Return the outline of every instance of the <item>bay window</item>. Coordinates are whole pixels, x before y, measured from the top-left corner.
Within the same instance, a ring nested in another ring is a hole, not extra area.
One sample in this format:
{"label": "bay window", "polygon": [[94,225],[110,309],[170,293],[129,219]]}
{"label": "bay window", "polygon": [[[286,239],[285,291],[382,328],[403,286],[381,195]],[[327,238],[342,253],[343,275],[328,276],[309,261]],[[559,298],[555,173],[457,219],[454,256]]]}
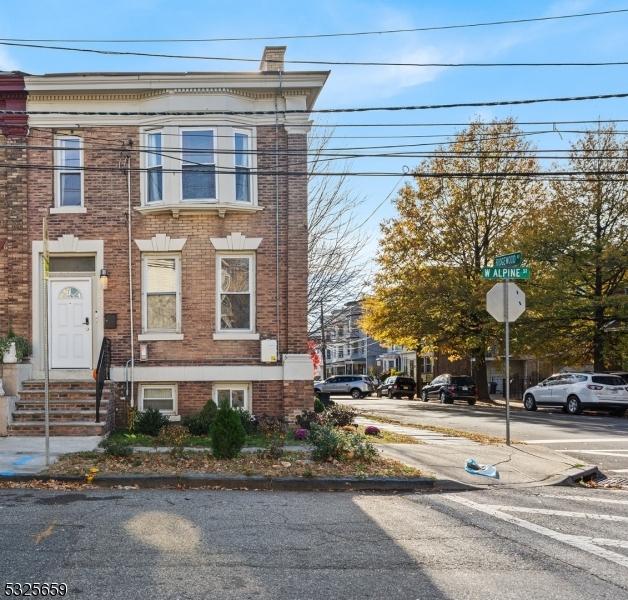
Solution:
{"label": "bay window", "polygon": [[59,207],[81,207],[83,204],[83,175],[82,171],[83,163],[83,152],[81,142],[81,138],[73,136],[62,136],[55,139],[56,153],[56,158],[55,162],[56,170],[56,205]]}
{"label": "bay window", "polygon": [[214,134],[212,130],[183,130],[182,135],[182,200],[208,200],[216,198],[216,181],[214,147]]}
{"label": "bay window", "polygon": [[235,151],[234,155],[235,169],[235,200],[241,202],[250,202],[250,184],[249,151],[249,136],[241,132],[236,132],[234,136],[234,143]]}
{"label": "bay window", "polygon": [[147,143],[148,147],[147,158],[147,203],[163,201],[163,176],[162,151],[162,136],[161,132],[152,132],[147,135]]}
{"label": "bay window", "polygon": [[217,256],[217,331],[235,331],[250,332],[254,330],[254,309],[255,305],[254,290],[254,256],[239,254],[222,254]]}

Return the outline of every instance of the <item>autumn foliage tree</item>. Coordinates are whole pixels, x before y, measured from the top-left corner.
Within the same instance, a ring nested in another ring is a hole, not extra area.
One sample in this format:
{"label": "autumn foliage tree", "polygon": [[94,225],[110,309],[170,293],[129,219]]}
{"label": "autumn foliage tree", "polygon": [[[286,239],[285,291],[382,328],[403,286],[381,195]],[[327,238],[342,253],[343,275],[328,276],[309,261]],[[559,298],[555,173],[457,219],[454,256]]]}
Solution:
{"label": "autumn foliage tree", "polygon": [[481,267],[491,263],[493,256],[511,251],[534,211],[544,207],[546,193],[543,184],[532,177],[520,175],[539,170],[531,147],[512,120],[485,123],[473,122],[448,145],[442,147],[417,167],[412,182],[401,190],[396,201],[397,216],[383,225],[373,294],[365,302],[364,329],[380,342],[420,349],[437,349],[452,359],[469,356],[474,358],[474,375],[480,397],[488,398],[485,356],[490,343],[499,337],[498,326],[485,310],[485,295],[491,284],[481,278]]}

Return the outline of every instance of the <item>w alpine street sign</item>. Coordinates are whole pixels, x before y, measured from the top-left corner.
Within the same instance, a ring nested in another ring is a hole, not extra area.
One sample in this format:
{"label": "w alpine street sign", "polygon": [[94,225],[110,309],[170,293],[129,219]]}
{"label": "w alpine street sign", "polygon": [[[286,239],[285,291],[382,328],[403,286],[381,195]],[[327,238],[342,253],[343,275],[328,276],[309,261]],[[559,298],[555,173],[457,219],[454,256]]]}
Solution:
{"label": "w alpine street sign", "polygon": [[496,279],[519,279],[528,280],[530,277],[530,267],[482,267],[482,278],[491,280]]}

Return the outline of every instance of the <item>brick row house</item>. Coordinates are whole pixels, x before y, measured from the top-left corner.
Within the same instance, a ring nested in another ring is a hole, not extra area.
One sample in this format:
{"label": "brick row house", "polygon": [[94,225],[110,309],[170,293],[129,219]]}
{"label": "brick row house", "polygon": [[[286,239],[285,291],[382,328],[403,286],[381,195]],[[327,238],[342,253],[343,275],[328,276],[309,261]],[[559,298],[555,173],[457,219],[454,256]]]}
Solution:
{"label": "brick row house", "polygon": [[[209,398],[260,413],[291,416],[312,404],[312,364],[307,352],[307,136],[312,108],[329,72],[284,72],[284,47],[268,47],[256,72],[224,73],[79,73],[40,75],[0,74],[0,109],[26,109],[29,116],[1,114],[0,123],[0,336],[11,329],[33,341],[30,363],[20,366],[10,434],[40,433],[42,389],[44,374],[44,288],[47,284],[50,376],[53,400],[64,401],[53,425],[53,433],[100,433],[113,422],[124,424],[130,405],[140,410],[156,407],[175,419],[198,411]],[[94,372],[110,348],[111,366],[103,406],[107,417],[100,426],[93,423]],[[80,406],[69,406],[70,399],[85,400]],[[44,264],[45,245],[49,254],[48,269]],[[47,243],[42,232],[47,219]]]}

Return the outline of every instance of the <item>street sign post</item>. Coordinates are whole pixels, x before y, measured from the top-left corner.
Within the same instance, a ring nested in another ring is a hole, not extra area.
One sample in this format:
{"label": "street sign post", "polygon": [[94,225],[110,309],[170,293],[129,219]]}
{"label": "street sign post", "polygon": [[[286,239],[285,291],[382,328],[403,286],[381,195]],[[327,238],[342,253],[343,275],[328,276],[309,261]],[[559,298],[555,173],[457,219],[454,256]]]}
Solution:
{"label": "street sign post", "polygon": [[482,267],[482,275],[484,279],[503,279],[503,282],[493,286],[486,296],[486,309],[497,321],[504,323],[505,345],[505,386],[506,408],[506,444],[511,446],[510,425],[510,323],[521,316],[525,310],[525,294],[516,284],[509,281],[509,279],[519,279],[526,280],[530,278],[530,268],[521,266],[523,258],[521,251],[509,254],[496,257],[493,266]]}

